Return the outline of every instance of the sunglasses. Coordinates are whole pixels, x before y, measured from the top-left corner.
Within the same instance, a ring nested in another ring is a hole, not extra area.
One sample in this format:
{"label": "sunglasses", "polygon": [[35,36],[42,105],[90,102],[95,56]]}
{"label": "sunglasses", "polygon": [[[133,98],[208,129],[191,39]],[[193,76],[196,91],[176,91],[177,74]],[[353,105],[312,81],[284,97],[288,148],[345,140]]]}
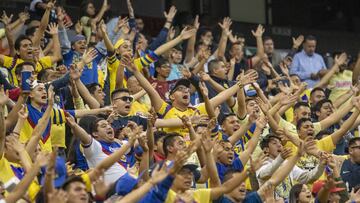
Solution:
{"label": "sunglasses", "polygon": [[129,96],[122,96],[124,97],[115,98],[114,101],[120,99],[125,102],[130,102],[130,104],[133,100],[133,97]]}
{"label": "sunglasses", "polygon": [[360,146],[353,146],[350,148],[355,149],[360,149]]}

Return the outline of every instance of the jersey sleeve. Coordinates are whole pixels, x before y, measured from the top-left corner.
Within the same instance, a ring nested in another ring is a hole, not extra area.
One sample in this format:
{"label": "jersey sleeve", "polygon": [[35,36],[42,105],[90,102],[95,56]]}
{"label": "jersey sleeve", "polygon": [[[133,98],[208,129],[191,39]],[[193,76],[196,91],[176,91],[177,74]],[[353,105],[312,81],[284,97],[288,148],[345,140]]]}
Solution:
{"label": "jersey sleeve", "polygon": [[160,119],[161,117],[161,119],[164,118],[165,114],[170,110],[171,106],[171,105],[165,102],[163,102],[161,107],[158,111],[157,113]]}
{"label": "jersey sleeve", "polygon": [[141,71],[144,67],[148,66],[152,63],[156,62],[157,61],[159,57],[152,51],[149,51],[145,56],[138,58],[134,60],[134,63],[138,70]]}

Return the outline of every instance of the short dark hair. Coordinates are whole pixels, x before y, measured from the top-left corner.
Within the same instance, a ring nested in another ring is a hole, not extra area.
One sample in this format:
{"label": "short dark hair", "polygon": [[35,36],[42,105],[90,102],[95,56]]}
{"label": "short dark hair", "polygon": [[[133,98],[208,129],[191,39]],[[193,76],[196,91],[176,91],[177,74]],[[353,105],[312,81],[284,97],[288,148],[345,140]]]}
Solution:
{"label": "short dark hair", "polygon": [[21,45],[21,42],[24,40],[28,40],[32,42],[31,38],[28,37],[24,35],[21,35],[16,39],[15,44],[14,46],[15,50],[19,50]]}
{"label": "short dark hair", "polygon": [[360,143],[360,137],[353,137],[355,138],[351,138],[349,141],[348,146],[351,147],[354,145],[355,145],[355,143],[359,141]]}
{"label": "short dark hair", "polygon": [[310,108],[309,104],[306,102],[297,102],[294,106],[294,111],[300,108],[301,107],[306,107]]}
{"label": "short dark hair", "polygon": [[305,38],[305,42],[308,41],[317,41],[316,37],[312,35],[307,35]]}
{"label": "short dark hair", "polygon": [[35,26],[28,28],[25,30],[25,34],[26,36],[30,36],[34,35],[35,32],[38,27],[39,26]]}
{"label": "short dark hair", "polygon": [[317,91],[322,91],[325,95],[325,90],[323,88],[319,87],[316,87],[312,89],[310,95],[311,96]]}
{"label": "short dark hair", "polygon": [[97,132],[98,123],[103,120],[106,120],[103,118],[97,117],[95,120],[94,119],[90,128],[90,133],[93,134],[95,132]]}
{"label": "short dark hair", "polygon": [[264,36],[263,39],[263,43],[265,43],[265,41],[270,40],[274,41],[273,40],[272,37],[268,36]]}
{"label": "short dark hair", "polygon": [[18,75],[20,75],[24,68],[24,66],[28,65],[33,67],[35,71],[36,67],[36,66],[35,64],[31,62],[26,61],[21,63],[20,62],[17,66],[16,64],[15,70],[15,74]]}
{"label": "short dark hair", "polygon": [[163,142],[163,149],[165,157],[167,157],[169,152],[168,150],[168,146],[172,146],[174,144],[175,140],[176,137],[180,137],[182,136],[178,133],[174,132],[173,133],[169,133],[164,137]]}
{"label": "short dark hair", "polygon": [[46,79],[48,76],[49,75],[48,72],[49,69],[44,69],[42,70],[38,73],[37,78],[42,82],[46,82]]}
{"label": "short dark hair", "polygon": [[300,119],[299,119],[296,126],[297,130],[299,130],[302,124],[308,121],[312,122],[310,118],[302,118]]}
{"label": "short dark hair", "polygon": [[300,79],[301,79],[299,75],[297,74],[292,74],[288,75],[291,77],[295,76],[299,78]]}
{"label": "short dark hair", "polygon": [[217,66],[220,61],[221,63],[221,61],[217,59],[214,59],[208,62],[208,70],[210,74],[214,73],[214,70]]}
{"label": "short dark hair", "polygon": [[101,89],[101,85],[97,83],[92,83],[87,85],[86,86],[86,87],[92,95],[93,93],[94,95],[95,90],[96,92],[96,87],[100,87]]}
{"label": "short dark hair", "polygon": [[218,117],[218,122],[221,126],[223,124],[228,117],[232,116],[236,116],[236,114],[234,113],[220,113],[220,115]]}
{"label": "short dark hair", "polygon": [[314,112],[319,112],[323,105],[323,104],[327,103],[331,103],[332,105],[332,101],[328,99],[323,99],[319,101],[318,101],[315,106],[314,110],[316,111]]}
{"label": "short dark hair", "polygon": [[154,134],[154,141],[155,143],[159,141],[161,138],[166,137],[167,133],[163,131],[158,130],[160,131],[155,131]]}
{"label": "short dark hair", "polygon": [[121,93],[130,93],[128,89],[126,88],[117,88],[119,89],[115,89],[111,94],[111,99],[113,100],[115,95]]}
{"label": "short dark hair", "polygon": [[72,183],[77,182],[79,182],[85,185],[86,185],[83,179],[79,176],[70,176],[64,183],[61,188],[66,191]]}
{"label": "short dark hair", "polygon": [[260,145],[260,147],[262,150],[267,147],[269,146],[270,141],[274,139],[279,139],[277,140],[281,141],[280,137],[279,137],[276,135],[271,133],[267,135],[261,140]]}

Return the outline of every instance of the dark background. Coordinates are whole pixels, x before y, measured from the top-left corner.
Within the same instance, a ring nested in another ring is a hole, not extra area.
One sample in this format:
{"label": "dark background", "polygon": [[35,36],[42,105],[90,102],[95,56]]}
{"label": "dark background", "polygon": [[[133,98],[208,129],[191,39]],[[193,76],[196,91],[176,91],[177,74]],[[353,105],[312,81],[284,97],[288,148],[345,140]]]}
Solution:
{"label": "dark background", "polygon": [[[283,49],[288,49],[291,45],[291,37],[301,34],[305,35],[310,34],[315,35],[318,39],[318,52],[323,53],[341,50],[345,50],[352,54],[357,54],[360,47],[360,0],[132,0],[136,16],[142,17],[145,22],[145,31],[155,35],[163,25],[164,21],[163,15],[163,11],[168,9],[172,5],[176,5],[178,12],[187,12],[193,15],[200,14],[202,21],[202,25],[209,25],[216,26],[218,21],[226,16],[232,17],[234,21],[232,28],[233,32],[239,33],[243,33],[246,37],[248,45],[254,46],[255,42],[251,34],[251,29],[255,29],[257,24],[261,23],[265,25],[266,31],[265,35],[273,36],[276,48]],[[30,0],[0,0],[0,9],[5,10],[9,13],[16,13],[22,10],[30,4]],[[63,5],[73,19],[78,19],[82,0],[58,0],[57,3]],[[126,0],[108,0],[112,7],[111,11],[107,14],[109,17],[123,14],[127,14]],[[230,13],[231,9],[236,11],[239,5],[246,10],[246,15],[262,16],[260,22],[250,22],[241,18],[237,17]],[[95,5],[99,8],[103,0],[94,0]]]}

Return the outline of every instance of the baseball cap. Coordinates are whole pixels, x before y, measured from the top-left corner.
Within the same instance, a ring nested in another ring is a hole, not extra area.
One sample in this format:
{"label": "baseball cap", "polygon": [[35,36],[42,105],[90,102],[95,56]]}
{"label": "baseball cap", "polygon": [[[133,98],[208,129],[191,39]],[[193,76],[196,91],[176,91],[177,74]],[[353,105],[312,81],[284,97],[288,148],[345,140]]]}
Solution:
{"label": "baseball cap", "polygon": [[[65,181],[67,177],[67,170],[65,160],[63,157],[58,156],[56,157],[55,172],[54,187],[56,188],[60,188],[63,184]],[[41,184],[43,185],[45,180],[45,175],[43,175],[41,180]],[[45,174],[46,170],[43,170],[44,173],[42,174]]]}
{"label": "baseball cap", "polygon": [[[318,181],[314,183],[312,188],[312,192],[313,194],[317,194],[320,190],[325,184],[325,181]],[[345,190],[345,188],[333,187],[335,188],[330,189],[330,192],[333,193]]]}
{"label": "baseball cap", "polygon": [[190,88],[190,81],[187,79],[179,79],[172,88],[170,92],[170,95],[174,93],[178,88],[180,86],[184,86],[188,88]]}
{"label": "baseball cap", "polygon": [[71,42],[72,44],[76,42],[81,40],[85,40],[86,39],[84,35],[78,34],[76,35],[75,35]]}

